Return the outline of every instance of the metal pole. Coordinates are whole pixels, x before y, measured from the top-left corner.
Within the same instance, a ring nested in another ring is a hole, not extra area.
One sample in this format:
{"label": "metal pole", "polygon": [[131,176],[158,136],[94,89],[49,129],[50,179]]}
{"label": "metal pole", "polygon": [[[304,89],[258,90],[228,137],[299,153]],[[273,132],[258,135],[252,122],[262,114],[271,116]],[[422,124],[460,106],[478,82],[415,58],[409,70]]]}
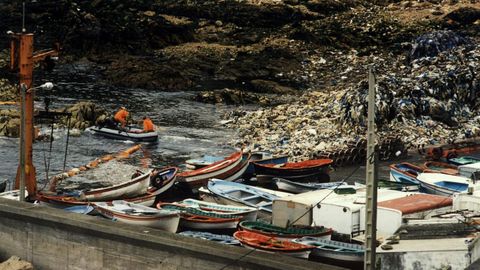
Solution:
{"label": "metal pole", "polygon": [[376,84],[374,75],[371,66],[369,69],[369,83],[368,104],[367,149],[366,178],[366,185],[367,189],[366,198],[366,214],[365,235],[366,239],[365,258],[365,262],[364,266],[365,270],[375,269],[376,257],[376,232],[377,210],[377,185],[376,181],[377,175],[376,165],[377,161],[377,155],[375,151],[375,84]]}
{"label": "metal pole", "polygon": [[20,135],[20,153],[19,151],[20,159],[20,179],[19,183],[20,201],[25,201],[25,158],[26,154],[25,149],[25,113],[26,107],[25,100],[25,96],[27,89],[25,84],[21,84],[20,86],[21,98],[21,112]]}

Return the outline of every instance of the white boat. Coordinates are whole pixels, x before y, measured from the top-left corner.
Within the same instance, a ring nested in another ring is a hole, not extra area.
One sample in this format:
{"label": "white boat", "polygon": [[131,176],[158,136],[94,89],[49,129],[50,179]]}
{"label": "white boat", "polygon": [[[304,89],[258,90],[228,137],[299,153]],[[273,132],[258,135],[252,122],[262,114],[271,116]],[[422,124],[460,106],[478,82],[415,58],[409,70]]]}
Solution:
{"label": "white boat", "polygon": [[257,208],[262,211],[270,213],[272,212],[272,204],[273,200],[279,198],[278,196],[265,192],[259,190],[253,187],[243,184],[216,179],[213,179],[208,182],[208,190],[217,196],[224,198],[231,201],[243,204],[248,206]]}
{"label": "white boat", "polygon": [[174,211],[181,211],[181,219],[180,224],[182,228],[187,228],[199,230],[224,229],[233,229],[237,228],[238,223],[242,220],[243,216],[233,215],[226,213],[221,213],[208,211],[204,211],[197,208],[187,207],[183,205],[179,204],[171,203],[160,203],[156,205],[158,209]]}
{"label": "white boat", "polygon": [[445,196],[450,196],[456,193],[467,193],[469,185],[475,186],[476,191],[479,187],[479,183],[475,184],[470,178],[460,176],[450,175],[439,173],[423,173],[416,177],[420,184],[421,188],[427,193]]}
{"label": "white boat", "polygon": [[150,178],[151,170],[129,181],[125,182],[115,185],[107,187],[94,189],[86,191],[82,191],[79,196],[79,199],[85,201],[105,201],[117,199],[122,198],[129,198],[145,194],[149,188],[150,182]]}
{"label": "white boat", "polygon": [[341,185],[345,185],[348,183],[342,182],[336,182],[318,183],[316,182],[312,183],[308,183],[296,182],[281,178],[273,178],[273,180],[278,189],[290,192],[295,194],[307,192],[320,189],[327,189],[339,187]]}
{"label": "white boat", "polygon": [[125,199],[125,201],[146,206],[153,206],[154,203],[157,196],[163,193],[171,188],[174,184],[176,179],[176,175],[179,169],[175,167],[168,167],[170,168],[158,169],[154,169],[151,174],[150,181],[151,185],[148,189],[146,194],[133,198]]}
{"label": "white boat", "polygon": [[158,139],[158,131],[144,132],[143,133],[143,129],[137,127],[129,126],[126,127],[125,130],[121,130],[112,128],[96,126],[88,128],[96,134],[101,135],[105,137],[116,139],[125,140],[137,141],[148,142],[156,142]]}
{"label": "white boat", "polygon": [[210,211],[220,213],[225,213],[227,214],[243,216],[242,220],[255,221],[257,218],[258,209],[253,207],[226,205],[216,203],[208,202],[192,199],[186,199],[178,203],[203,210],[204,211]]}
{"label": "white boat", "polygon": [[[12,191],[8,191],[0,193],[0,198],[8,199],[12,200],[16,200],[19,201],[20,199],[20,190],[10,190]],[[28,192],[29,191],[25,190],[25,198],[29,197],[28,196]]]}
{"label": "white boat", "polygon": [[110,203],[100,202],[93,203],[96,211],[107,218],[124,223],[135,225],[139,225],[151,227],[174,233],[177,231],[180,220],[180,215],[178,211],[171,211],[161,210],[131,203],[124,201],[117,200]]}

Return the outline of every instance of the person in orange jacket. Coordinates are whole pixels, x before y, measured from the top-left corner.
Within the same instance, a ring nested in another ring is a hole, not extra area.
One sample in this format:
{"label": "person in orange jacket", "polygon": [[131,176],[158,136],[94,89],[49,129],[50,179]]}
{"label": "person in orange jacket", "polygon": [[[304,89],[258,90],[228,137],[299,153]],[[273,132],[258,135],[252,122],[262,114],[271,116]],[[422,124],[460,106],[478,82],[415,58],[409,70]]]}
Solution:
{"label": "person in orange jacket", "polygon": [[121,123],[121,127],[124,128],[125,128],[127,120],[129,113],[126,109],[126,108],[122,106],[119,111],[115,114],[114,118],[116,122]]}
{"label": "person in orange jacket", "polygon": [[153,123],[150,118],[145,116],[144,118],[143,116],[143,132],[150,132],[155,130],[155,128]]}

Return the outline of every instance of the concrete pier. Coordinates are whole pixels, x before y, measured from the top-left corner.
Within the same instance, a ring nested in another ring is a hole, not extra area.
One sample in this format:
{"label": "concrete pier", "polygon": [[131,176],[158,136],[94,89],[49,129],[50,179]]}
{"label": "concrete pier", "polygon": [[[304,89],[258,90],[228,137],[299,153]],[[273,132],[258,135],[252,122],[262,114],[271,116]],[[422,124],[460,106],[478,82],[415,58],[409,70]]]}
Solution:
{"label": "concrete pier", "polygon": [[13,254],[32,263],[36,269],[173,269],[177,270],[198,269],[220,269],[227,265],[226,269],[288,269],[292,270],[299,269],[333,270],[342,268],[289,257],[263,253],[255,251],[244,257],[249,250],[243,248],[224,245],[203,240],[185,237],[145,227],[128,225],[114,222],[97,217],[76,214],[43,206],[3,199],[0,199],[0,261],[8,259]]}

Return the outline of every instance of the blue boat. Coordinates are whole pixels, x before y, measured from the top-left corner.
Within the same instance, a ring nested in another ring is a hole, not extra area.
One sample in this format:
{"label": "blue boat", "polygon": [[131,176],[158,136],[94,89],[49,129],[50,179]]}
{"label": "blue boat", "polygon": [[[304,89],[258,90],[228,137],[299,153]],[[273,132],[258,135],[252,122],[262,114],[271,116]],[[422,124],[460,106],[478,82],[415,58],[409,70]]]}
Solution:
{"label": "blue boat", "polygon": [[405,162],[403,163],[394,164],[390,165],[390,180],[394,182],[397,182],[409,184],[414,184],[418,185],[419,181],[417,180],[417,176],[425,171],[425,169],[410,163]]}
{"label": "blue boat", "polygon": [[219,243],[229,245],[240,245],[240,241],[231,236],[227,235],[223,235],[215,234],[207,232],[193,231],[183,231],[178,234],[182,235],[195,238],[203,239],[216,242]]}

